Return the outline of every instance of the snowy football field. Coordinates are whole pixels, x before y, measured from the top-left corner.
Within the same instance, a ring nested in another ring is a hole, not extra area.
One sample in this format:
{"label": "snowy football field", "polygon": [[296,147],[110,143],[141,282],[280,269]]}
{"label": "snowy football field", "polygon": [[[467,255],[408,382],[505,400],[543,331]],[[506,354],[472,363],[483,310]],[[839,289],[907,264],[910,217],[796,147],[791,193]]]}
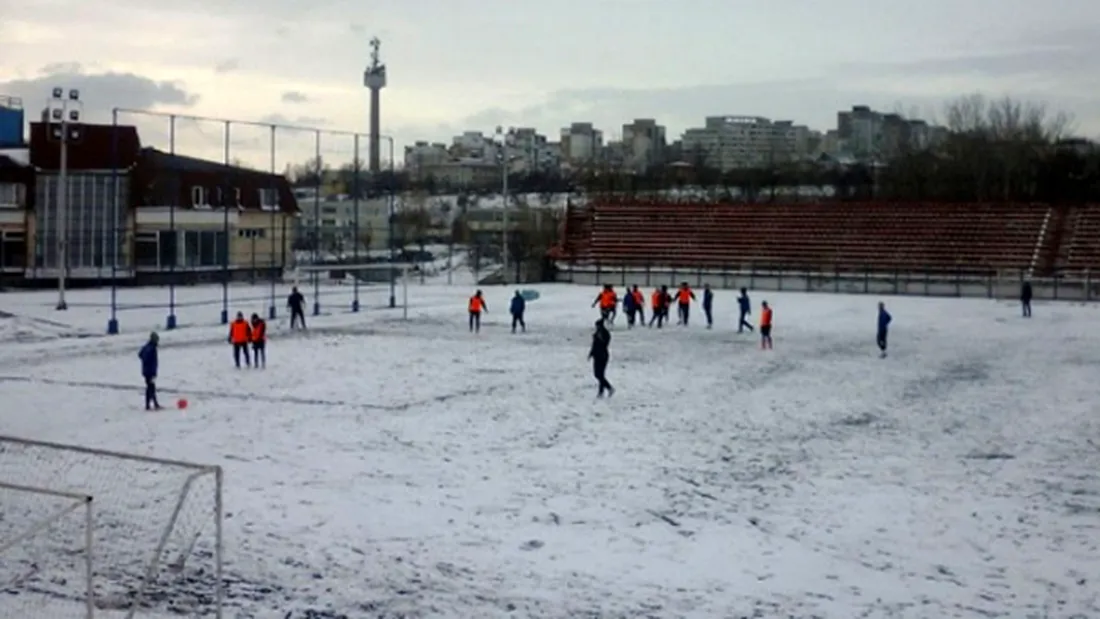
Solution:
{"label": "snowy football field", "polygon": [[[775,351],[761,352],[756,335],[737,335],[734,292],[718,291],[716,329],[707,331],[697,310],[691,327],[626,331],[621,318],[614,328],[609,376],[618,391],[612,400],[596,400],[587,355],[596,289],[557,285],[535,286],[542,298],[529,304],[528,334],[512,336],[506,324],[510,288],[485,288],[489,307],[480,336],[467,333],[465,308],[470,286],[409,285],[409,320],[377,307],[388,291],[372,288],[365,312],[346,314],[347,290],[327,291],[322,303],[334,313],[312,319],[309,336],[289,335],[280,321],[272,324],[266,371],[235,371],[218,317],[221,288],[183,289],[182,329],[161,333],[161,402],[189,399],[189,409],[144,413],[136,349],[165,316],[166,291],[123,290],[122,336],[104,337],[106,291],[73,291],[68,313],[54,312],[52,293],[3,293],[0,300],[0,433],[222,465],[225,469],[226,545],[231,617],[305,617],[307,609],[351,617],[903,617],[1100,617],[1100,307],[1071,304],[1037,304],[1033,320],[1021,319],[1015,304],[971,299],[884,298],[893,316],[890,358],[879,359],[874,345],[875,297],[755,292],[775,307]],[[234,292],[233,311],[266,312],[265,287]],[[10,616],[13,598],[0,592],[0,616]]]}

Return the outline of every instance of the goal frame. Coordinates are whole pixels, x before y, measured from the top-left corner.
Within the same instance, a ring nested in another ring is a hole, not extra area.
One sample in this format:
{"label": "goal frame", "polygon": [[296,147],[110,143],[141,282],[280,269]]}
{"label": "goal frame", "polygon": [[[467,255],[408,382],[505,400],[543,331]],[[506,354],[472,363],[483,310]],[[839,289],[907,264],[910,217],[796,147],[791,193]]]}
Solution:
{"label": "goal frame", "polygon": [[94,576],[94,517],[93,496],[79,493],[55,490],[50,488],[14,484],[0,481],[0,490],[47,496],[71,501],[70,505],[36,521],[27,529],[8,540],[0,540],[0,556],[26,541],[35,537],[66,517],[84,508],[84,543],[82,548],[84,555],[84,613],[86,619],[94,619],[95,609]]}
{"label": "goal frame", "polygon": [[398,273],[394,281],[400,282],[401,296],[402,320],[408,320],[408,295],[409,273],[420,267],[416,263],[376,262],[372,263],[346,264],[311,264],[298,266],[294,284],[300,286],[304,275],[309,274],[320,275],[327,272],[336,271],[352,272],[371,271],[389,271]]}
{"label": "goal frame", "polygon": [[[154,580],[161,563],[165,549],[177,524],[187,496],[196,480],[207,475],[213,475],[215,490],[213,517],[215,521],[214,574],[214,619],[223,619],[225,603],[225,585],[223,576],[224,556],[224,471],[222,466],[180,460],[160,458],[112,450],[4,435],[0,435],[0,447],[7,443],[30,448],[74,453],[173,468],[189,471],[180,487],[177,500],[170,517],[159,537],[157,545],[145,566],[144,580],[125,615],[125,619],[132,619],[139,613],[146,598],[149,586]],[[92,535],[94,543],[94,514],[92,520]],[[95,608],[94,595],[89,599]],[[85,496],[76,492],[75,496]],[[60,496],[67,495],[61,491]],[[92,499],[89,495],[89,505]]]}

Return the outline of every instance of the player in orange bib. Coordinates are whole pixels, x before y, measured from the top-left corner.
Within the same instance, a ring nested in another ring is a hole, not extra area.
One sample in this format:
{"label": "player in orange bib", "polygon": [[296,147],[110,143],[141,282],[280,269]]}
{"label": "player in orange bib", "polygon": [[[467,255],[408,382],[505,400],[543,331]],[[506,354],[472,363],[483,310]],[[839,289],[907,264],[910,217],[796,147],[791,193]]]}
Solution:
{"label": "player in orange bib", "polygon": [[773,311],[767,302],[763,301],[761,305],[761,313],[759,325],[759,329],[761,337],[761,349],[771,350],[773,348],[772,341]]}
{"label": "player in orange bib", "polygon": [[469,326],[469,331],[479,333],[480,329],[480,317],[483,312],[487,312],[488,310],[481,290],[477,290],[473,296],[471,296],[468,302]]}

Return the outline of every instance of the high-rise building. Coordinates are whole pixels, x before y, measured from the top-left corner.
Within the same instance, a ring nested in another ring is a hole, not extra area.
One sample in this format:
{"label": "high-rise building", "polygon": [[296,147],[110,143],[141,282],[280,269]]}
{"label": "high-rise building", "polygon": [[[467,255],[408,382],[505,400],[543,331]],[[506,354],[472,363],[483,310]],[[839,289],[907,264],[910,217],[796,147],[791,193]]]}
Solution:
{"label": "high-rise building", "polygon": [[665,150],[667,146],[665,127],[657,124],[655,119],[635,119],[633,122],[622,126],[622,137],[624,166],[641,171],[664,162]]}
{"label": "high-rise building", "polygon": [[744,116],[716,116],[705,118],[705,127],[689,129],[683,136],[682,157],[690,163],[702,163],[724,171],[741,168],[758,168],[772,166],[797,160],[808,155],[810,131],[807,127],[795,124],[791,121],[772,121],[764,117]]}
{"label": "high-rise building", "polygon": [[593,163],[599,158],[603,145],[603,133],[595,128],[592,123],[586,122],[574,123],[569,127],[562,128],[560,133],[561,141],[562,157],[565,163],[572,165],[581,165]]}

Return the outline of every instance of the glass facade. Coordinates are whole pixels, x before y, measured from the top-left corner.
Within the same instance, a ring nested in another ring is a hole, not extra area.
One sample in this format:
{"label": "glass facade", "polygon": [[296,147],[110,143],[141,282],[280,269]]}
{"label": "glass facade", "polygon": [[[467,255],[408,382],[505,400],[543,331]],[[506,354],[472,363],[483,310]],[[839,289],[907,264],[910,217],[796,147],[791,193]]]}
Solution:
{"label": "glass facade", "polygon": [[[64,214],[68,243],[67,260],[70,271],[93,269],[98,270],[109,269],[113,266],[127,269],[125,248],[127,237],[126,224],[129,207],[129,180],[126,176],[117,177],[109,173],[76,172],[68,175],[66,208]],[[61,231],[58,204],[58,175],[38,173],[36,190],[36,246],[35,267],[53,269],[58,268],[58,244]]]}

